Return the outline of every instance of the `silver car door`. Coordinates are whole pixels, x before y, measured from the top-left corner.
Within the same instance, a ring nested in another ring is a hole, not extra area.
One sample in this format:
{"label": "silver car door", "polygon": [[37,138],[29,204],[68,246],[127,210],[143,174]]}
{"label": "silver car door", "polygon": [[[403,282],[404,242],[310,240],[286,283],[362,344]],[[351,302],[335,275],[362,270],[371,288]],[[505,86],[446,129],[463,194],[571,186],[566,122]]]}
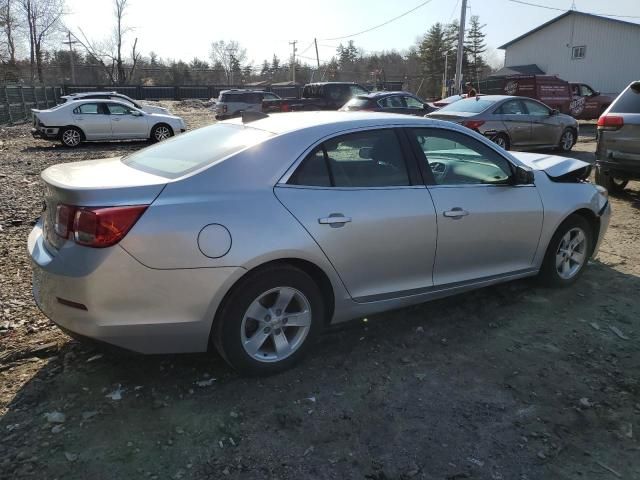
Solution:
{"label": "silver car door", "polygon": [[464,282],[533,269],[533,259],[537,249],[543,221],[543,206],[535,185],[513,185],[511,181],[512,167],[506,159],[492,148],[465,134],[443,129],[411,129],[424,156],[422,160],[425,170],[425,177],[431,176],[433,184],[428,187],[438,215],[438,244],[434,270],[434,285],[444,285]]}
{"label": "silver car door", "polygon": [[106,106],[109,111],[112,129],[112,139],[144,139],[149,137],[149,125],[145,114],[135,109],[119,103],[106,103]]}
{"label": "silver car door", "polygon": [[398,134],[394,129],[377,129],[338,136],[326,141],[311,152],[286,181],[275,188],[276,196],[306,229],[322,249],[335,268],[353,299],[361,303],[411,294],[432,286],[432,271],[436,245],[437,227],[434,207],[425,186],[419,184],[415,161],[403,153]]}
{"label": "silver car door", "polygon": [[510,138],[511,146],[526,145],[531,145],[531,121],[522,103],[519,99],[514,99],[503,103],[495,113],[498,113],[506,128]]}
{"label": "silver car door", "polygon": [[562,132],[562,128],[558,116],[551,114],[551,109],[542,103],[532,100],[523,100],[531,121],[531,134],[532,138],[531,145],[542,145],[546,146],[558,144]]}
{"label": "silver car door", "polygon": [[72,110],[72,115],[74,122],[83,132],[87,140],[98,140],[109,139],[111,136],[111,125],[108,114],[106,116],[103,105],[99,102],[93,102],[91,103],[83,103]]}

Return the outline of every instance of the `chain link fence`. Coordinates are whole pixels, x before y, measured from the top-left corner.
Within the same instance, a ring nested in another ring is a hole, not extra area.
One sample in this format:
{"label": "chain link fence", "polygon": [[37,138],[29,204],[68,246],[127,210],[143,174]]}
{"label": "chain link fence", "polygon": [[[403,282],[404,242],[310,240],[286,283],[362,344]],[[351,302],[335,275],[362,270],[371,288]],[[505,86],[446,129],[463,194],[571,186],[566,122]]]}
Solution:
{"label": "chain link fence", "polygon": [[39,86],[13,86],[7,85],[0,87],[0,124],[14,124],[32,120],[31,109],[46,109],[54,106],[60,102],[60,96],[64,94],[62,87]]}

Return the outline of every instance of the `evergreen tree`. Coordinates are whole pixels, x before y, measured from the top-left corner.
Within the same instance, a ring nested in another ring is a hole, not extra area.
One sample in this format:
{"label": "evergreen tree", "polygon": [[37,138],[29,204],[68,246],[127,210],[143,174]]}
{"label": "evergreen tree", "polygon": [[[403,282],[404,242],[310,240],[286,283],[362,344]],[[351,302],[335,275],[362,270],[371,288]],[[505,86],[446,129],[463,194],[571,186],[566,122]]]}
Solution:
{"label": "evergreen tree", "polygon": [[280,67],[280,61],[278,57],[274,54],[272,59],[271,66],[271,74],[275,76],[277,73]]}
{"label": "evergreen tree", "polygon": [[483,31],[483,29],[486,25],[480,24],[479,17],[475,15],[471,17],[470,24],[467,35],[466,34],[465,47],[471,68],[471,76],[468,81],[476,82],[482,77],[487,66],[483,56],[487,46],[485,42],[486,35]]}
{"label": "evergreen tree", "polygon": [[266,60],[264,60],[261,70],[260,74],[261,78],[266,79],[270,76],[270,66],[268,61]]}
{"label": "evergreen tree", "polygon": [[[419,45],[417,54],[422,66],[424,81],[421,91],[428,97],[436,97],[440,96],[442,84],[445,62],[444,54],[451,51],[451,43],[448,36],[448,29],[438,22],[431,27]],[[450,73],[452,62],[452,56],[449,54],[448,64]],[[451,78],[451,73],[449,74],[447,78]]]}

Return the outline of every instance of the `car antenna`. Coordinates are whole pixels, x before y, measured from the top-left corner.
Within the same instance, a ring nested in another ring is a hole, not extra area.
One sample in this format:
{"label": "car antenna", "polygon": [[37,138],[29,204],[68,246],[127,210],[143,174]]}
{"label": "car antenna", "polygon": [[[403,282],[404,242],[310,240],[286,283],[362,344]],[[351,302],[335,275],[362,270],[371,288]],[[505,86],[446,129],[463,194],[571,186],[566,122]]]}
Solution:
{"label": "car antenna", "polygon": [[243,111],[241,112],[241,116],[242,122],[243,124],[262,119],[270,117],[269,116],[269,115],[265,113],[261,112],[249,111]]}

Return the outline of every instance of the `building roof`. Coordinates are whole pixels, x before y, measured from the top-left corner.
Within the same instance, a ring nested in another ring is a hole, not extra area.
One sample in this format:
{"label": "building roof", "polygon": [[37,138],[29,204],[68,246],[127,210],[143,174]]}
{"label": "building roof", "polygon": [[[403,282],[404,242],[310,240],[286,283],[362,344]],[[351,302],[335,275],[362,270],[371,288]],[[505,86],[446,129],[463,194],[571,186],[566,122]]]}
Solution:
{"label": "building roof", "polygon": [[568,11],[535,28],[497,48],[505,49],[511,45],[540,30],[572,14],[585,16],[613,22],[620,24],[634,26],[640,28],[640,24],[607,17],[574,10],[568,10]]}
{"label": "building roof", "polygon": [[527,64],[529,65],[510,66],[506,66],[491,74],[490,77],[499,77],[517,75],[543,75],[546,73],[535,64]]}

